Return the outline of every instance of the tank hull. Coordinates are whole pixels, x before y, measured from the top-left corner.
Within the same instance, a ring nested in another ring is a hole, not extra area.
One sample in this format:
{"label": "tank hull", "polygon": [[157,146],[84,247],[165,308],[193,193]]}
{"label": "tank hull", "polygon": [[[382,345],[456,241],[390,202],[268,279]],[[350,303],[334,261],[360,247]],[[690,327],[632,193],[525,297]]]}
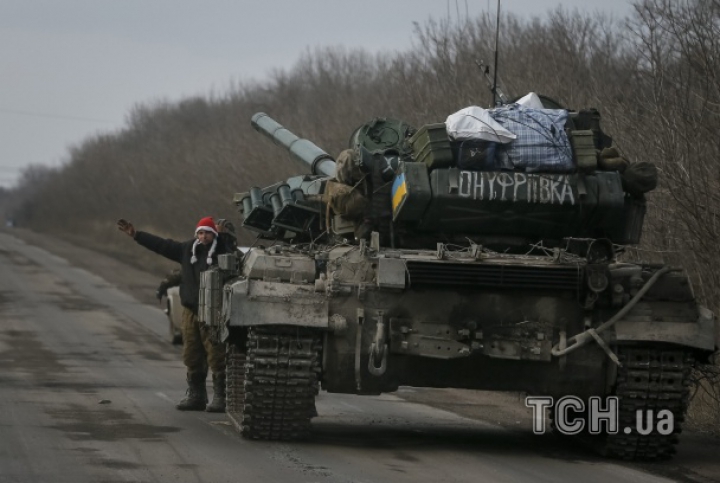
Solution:
{"label": "tank hull", "polygon": [[604,292],[597,294],[597,267],[591,267],[582,259],[485,253],[364,249],[360,247],[342,247],[311,255],[294,252],[253,250],[246,260],[242,275],[226,284],[226,330],[228,335],[251,327],[280,325],[317,329],[323,334],[320,378],[324,391],[373,395],[396,390],[400,386],[445,387],[524,392],[557,396],[572,394],[582,397],[610,394],[616,365],[612,358],[615,346],[642,343],[684,347],[700,356],[711,353],[714,347],[714,318],[695,303],[684,274],[664,274],[631,310],[598,336],[603,343],[588,343],[575,350],[567,350],[569,339],[599,326],[617,314],[655,269],[638,265],[608,264],[602,270]]}

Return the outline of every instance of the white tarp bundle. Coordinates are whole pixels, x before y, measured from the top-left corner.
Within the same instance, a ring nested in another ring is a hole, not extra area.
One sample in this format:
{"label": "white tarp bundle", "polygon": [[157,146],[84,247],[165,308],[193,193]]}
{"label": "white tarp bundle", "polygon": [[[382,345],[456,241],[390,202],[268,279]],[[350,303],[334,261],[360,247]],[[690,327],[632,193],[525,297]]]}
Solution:
{"label": "white tarp bundle", "polygon": [[452,139],[460,141],[469,140],[479,140],[502,143],[509,143],[516,139],[515,135],[506,129],[492,118],[487,110],[477,106],[470,106],[450,115],[446,120],[446,127],[448,134]]}
{"label": "white tarp bundle", "polygon": [[535,92],[530,92],[515,102],[524,107],[536,109],[545,109],[540,98]]}

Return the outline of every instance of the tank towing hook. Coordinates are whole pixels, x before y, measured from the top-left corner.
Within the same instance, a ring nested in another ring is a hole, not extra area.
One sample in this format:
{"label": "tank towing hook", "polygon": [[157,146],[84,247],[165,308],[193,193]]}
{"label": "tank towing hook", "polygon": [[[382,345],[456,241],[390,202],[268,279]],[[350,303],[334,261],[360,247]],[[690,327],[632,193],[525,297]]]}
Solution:
{"label": "tank towing hook", "polygon": [[387,365],[387,357],[388,349],[385,337],[385,326],[383,318],[383,311],[378,311],[376,319],[377,321],[375,337],[369,348],[368,369],[369,373],[375,376],[381,376],[386,373]]}
{"label": "tank towing hook", "polygon": [[585,331],[574,336],[567,340],[563,347],[559,344],[555,345],[551,350],[552,355],[556,357],[561,357],[585,345],[593,340],[595,340],[617,366],[622,366],[618,358],[612,351],[599,334],[612,327],[615,323],[626,315],[642,298],[656,282],[660,277],[672,269],[666,266],[656,272],[624,307],[609,320],[602,324],[596,329],[590,328]]}

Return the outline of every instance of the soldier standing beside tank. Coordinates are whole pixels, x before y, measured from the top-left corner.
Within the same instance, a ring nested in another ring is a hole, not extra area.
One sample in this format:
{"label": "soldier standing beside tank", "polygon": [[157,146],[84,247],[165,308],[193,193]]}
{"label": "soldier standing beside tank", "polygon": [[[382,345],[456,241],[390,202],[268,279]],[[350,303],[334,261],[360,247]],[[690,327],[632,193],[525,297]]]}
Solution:
{"label": "soldier standing beside tank", "polygon": [[[118,229],[134,239],[138,244],[167,258],[181,264],[180,298],[183,307],[182,322],[183,352],[183,361],[187,369],[188,390],[186,396],[175,406],[179,410],[225,412],[225,348],[223,344],[214,344],[210,335],[207,326],[198,322],[198,310],[200,279],[200,273],[217,263],[217,255],[225,253],[232,253],[235,248],[234,238],[226,230],[226,223],[222,219],[217,227],[212,217],[204,217],[198,223],[195,230],[195,238],[184,242],[167,239],[142,231],[136,231],[132,223],[120,218],[117,223]],[[207,404],[206,380],[209,367],[212,372],[214,394],[212,403]]]}

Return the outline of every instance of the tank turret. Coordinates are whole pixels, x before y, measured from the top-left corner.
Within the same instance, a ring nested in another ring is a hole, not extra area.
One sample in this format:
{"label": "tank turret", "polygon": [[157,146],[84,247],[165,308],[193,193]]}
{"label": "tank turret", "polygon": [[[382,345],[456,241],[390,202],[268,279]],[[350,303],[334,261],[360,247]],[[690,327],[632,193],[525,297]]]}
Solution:
{"label": "tank turret", "polygon": [[[598,110],[567,111],[563,109],[544,110],[557,113],[559,121],[549,127],[548,141],[542,137],[537,141],[537,130],[547,127],[539,123],[530,133],[508,145],[472,140],[454,140],[449,136],[445,123],[428,124],[417,130],[401,121],[378,117],[355,130],[351,137],[350,148],[335,159],[309,140],[298,137],[263,112],[252,116],[252,126],[308,166],[313,174],[292,178],[263,189],[256,187],[235,197],[245,217],[244,225],[268,238],[298,241],[319,235],[324,227],[329,237],[359,241],[374,232],[378,233],[381,245],[397,248],[434,248],[438,239],[453,243],[464,243],[468,239],[497,250],[526,250],[530,246],[541,244],[545,247],[566,246],[568,239],[606,239],[610,244],[639,244],[645,209],[644,189],[637,190],[624,172],[627,163],[611,145],[612,139],[601,131]],[[488,111],[515,130],[526,125],[539,109],[529,114],[515,104]],[[539,154],[544,163],[531,164],[529,154]]]}

